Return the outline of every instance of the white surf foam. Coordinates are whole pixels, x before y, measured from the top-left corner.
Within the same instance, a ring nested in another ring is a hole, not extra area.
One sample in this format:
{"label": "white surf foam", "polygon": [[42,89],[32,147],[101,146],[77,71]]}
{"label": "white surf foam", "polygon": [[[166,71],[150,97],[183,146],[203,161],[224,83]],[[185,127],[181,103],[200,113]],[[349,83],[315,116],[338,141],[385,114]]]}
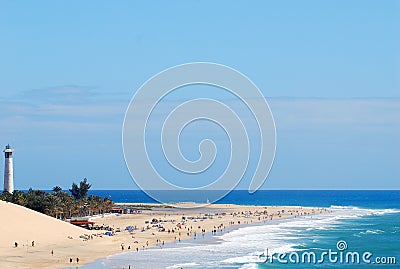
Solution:
{"label": "white surf foam", "polygon": [[[166,268],[170,269],[179,268],[194,268],[198,267],[203,268],[217,268],[223,266],[234,266],[244,268],[257,268],[257,264],[261,263],[260,255],[270,255],[277,253],[285,253],[296,251],[302,242],[304,231],[338,229],[336,227],[348,219],[356,219],[364,216],[399,213],[400,210],[390,209],[364,209],[356,207],[350,207],[332,206],[329,213],[319,215],[305,216],[271,222],[267,221],[264,225],[250,226],[237,229],[217,237],[221,242],[217,244],[188,244],[177,248],[151,249],[137,253],[133,253],[128,256],[131,261],[143,262],[156,265],[150,268]],[[370,233],[379,233],[379,231],[370,229]],[[121,259],[122,255],[117,257]],[[156,257],[162,257],[161,260]]]}
{"label": "white surf foam", "polygon": [[244,264],[244,265],[239,268],[241,269],[255,269],[259,268],[257,264],[255,263],[250,263],[248,264]]}
{"label": "white surf foam", "polygon": [[175,264],[171,266],[168,266],[166,269],[184,268],[191,268],[195,266],[196,266],[200,265],[196,263],[191,262],[193,263],[187,263]]}

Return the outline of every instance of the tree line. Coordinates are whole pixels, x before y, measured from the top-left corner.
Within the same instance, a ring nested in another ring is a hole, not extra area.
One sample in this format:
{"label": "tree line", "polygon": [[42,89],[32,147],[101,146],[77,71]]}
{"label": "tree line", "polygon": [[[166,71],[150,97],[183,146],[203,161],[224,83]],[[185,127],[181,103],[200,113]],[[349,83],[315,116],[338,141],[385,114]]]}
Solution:
{"label": "tree line", "polygon": [[68,193],[58,186],[54,187],[51,192],[47,192],[40,190],[33,190],[31,187],[27,192],[15,190],[12,194],[5,191],[0,195],[0,200],[9,202],[23,206],[47,215],[58,218],[68,219],[76,217],[84,216],[107,213],[110,212],[114,204],[112,200],[105,198],[104,199],[99,196],[91,195],[88,198],[88,192],[91,186],[92,185],[88,183],[86,177],[78,183],[80,184],[73,183],[71,188]]}

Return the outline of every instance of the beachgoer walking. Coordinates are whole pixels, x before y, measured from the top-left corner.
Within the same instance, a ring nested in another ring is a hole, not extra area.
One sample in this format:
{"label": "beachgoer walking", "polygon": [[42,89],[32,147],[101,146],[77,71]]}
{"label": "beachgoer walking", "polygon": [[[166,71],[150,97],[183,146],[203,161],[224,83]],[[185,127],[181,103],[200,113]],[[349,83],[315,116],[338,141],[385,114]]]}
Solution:
{"label": "beachgoer walking", "polygon": [[54,250],[51,250],[51,254],[53,257],[54,253]]}
{"label": "beachgoer walking", "polygon": [[79,257],[77,257],[76,260],[77,263],[79,263]]}
{"label": "beachgoer walking", "polygon": [[73,260],[71,259],[73,258],[70,258],[70,262],[71,264]]}
{"label": "beachgoer walking", "polygon": [[36,246],[35,245],[35,241],[32,241],[32,247]]}

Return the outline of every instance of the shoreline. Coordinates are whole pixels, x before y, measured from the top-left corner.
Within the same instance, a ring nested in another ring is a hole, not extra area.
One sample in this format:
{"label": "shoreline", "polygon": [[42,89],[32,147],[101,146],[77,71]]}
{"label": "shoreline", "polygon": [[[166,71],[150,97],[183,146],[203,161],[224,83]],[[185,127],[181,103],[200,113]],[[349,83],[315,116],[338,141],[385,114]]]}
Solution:
{"label": "shoreline", "polygon": [[[378,236],[381,240],[388,236],[382,231],[398,233],[398,226],[385,229],[388,225],[381,222],[383,217],[390,223],[391,214],[399,214],[400,210],[354,208],[350,206],[337,210],[333,210],[327,214],[319,214],[296,218],[287,218],[270,221],[266,223],[259,222],[233,227],[215,238],[207,238],[197,241],[189,240],[181,245],[168,245],[162,249],[152,248],[141,253],[123,253],[106,257],[88,265],[83,269],[118,269],[141,268],[155,269],[164,268],[264,268],[259,265],[265,262],[259,258],[261,254],[270,253],[286,253],[308,251],[316,251],[318,256],[323,250],[330,249],[336,250],[338,240],[344,238],[351,247],[351,251],[356,251],[361,237],[369,238],[359,251],[371,250],[375,253],[381,253],[379,246],[372,247],[368,242]],[[387,252],[397,257],[397,247]],[[396,246],[396,239],[392,238],[389,245]],[[353,228],[347,231],[339,227],[349,227],[349,224]],[[277,268],[282,266],[276,263]]]}
{"label": "shoreline", "polygon": [[[151,212],[150,215],[161,213],[157,210],[164,209],[171,210],[176,214],[198,213],[203,211],[209,206],[211,206],[221,210],[231,207],[238,209],[261,209],[266,208],[278,210],[285,208],[288,212],[292,211],[303,211],[308,212],[307,216],[324,213],[325,212],[316,213],[312,213],[309,211],[313,211],[317,212],[319,210],[327,212],[328,208],[318,207],[288,206],[259,206],[247,205],[225,204],[213,204],[198,206],[194,208],[181,208],[173,207],[170,203],[169,205],[157,204],[133,203],[120,203],[117,205],[126,205],[130,204],[141,205],[145,204],[146,206],[150,205],[155,207],[156,211]],[[214,242],[215,244],[219,244],[220,240],[213,237],[214,235],[221,236],[225,234],[241,228],[253,226],[259,226],[271,223],[282,222],[297,216],[293,215],[283,215],[280,217],[272,220],[268,219],[262,219],[258,220],[253,218],[249,218],[244,222],[229,225],[225,226],[227,230],[217,230],[217,233],[213,235],[211,231],[207,231],[204,237],[209,237],[206,243]],[[148,249],[156,249],[161,247],[164,248],[178,248],[187,243],[200,244],[200,242],[204,242],[200,235],[196,237],[202,239],[193,239],[191,234],[189,235],[183,235],[183,239],[179,243],[171,238],[164,240],[164,246],[162,243],[150,242],[148,247],[139,247],[139,252],[144,251]],[[117,256],[126,253],[131,253],[138,252],[137,250],[131,248],[130,250],[121,251],[100,257],[93,261],[85,263],[84,266],[97,265],[101,261],[111,256]],[[61,269],[76,268],[67,266]]]}
{"label": "shoreline", "polygon": [[[230,226],[226,229],[217,234],[213,234],[210,232],[205,233],[204,238],[196,239],[190,238],[183,240],[179,243],[173,242],[168,242],[163,245],[161,249],[171,249],[191,246],[208,245],[215,245],[222,244],[224,240],[216,237],[221,237],[224,235],[243,228],[263,226],[266,225],[274,225],[288,221],[296,219],[296,215],[283,218],[275,219],[268,221],[266,220],[257,222],[236,224]],[[131,250],[129,251],[123,252],[109,255],[105,257],[100,258],[95,261],[86,264],[81,268],[86,269],[107,269],[112,267],[101,264],[110,257],[113,260],[118,260],[117,257],[122,256],[134,255],[135,250]],[[134,261],[125,265],[111,268],[121,269],[132,268],[138,268],[133,266]],[[302,216],[298,217],[298,219],[302,219],[311,218],[314,216],[321,214],[322,213],[315,213],[317,214]],[[160,249],[159,245],[154,245],[144,250],[153,250]],[[60,269],[73,269],[76,267],[66,267]],[[330,209],[327,213],[333,213]],[[318,207],[318,209],[326,209],[322,208]],[[125,261],[127,259],[120,259]],[[313,208],[312,206],[307,208]]]}
{"label": "shoreline", "polygon": [[[277,220],[282,220],[296,216],[319,214],[327,212],[328,208],[293,206],[289,207],[273,206],[248,206],[228,204],[210,204],[205,207],[187,208],[183,209],[159,204],[135,214],[122,214],[118,216],[97,217],[92,220],[97,224],[112,227],[115,231],[113,236],[104,236],[105,230],[83,230],[89,239],[76,238],[46,245],[44,241],[37,239],[37,247],[29,247],[30,252],[26,253],[20,250],[17,256],[15,253],[16,249],[8,250],[6,254],[12,257],[0,263],[1,268],[14,268],[17,263],[19,268],[78,268],[92,264],[111,255],[135,251],[139,252],[149,248],[169,245],[181,242],[193,242],[193,237],[202,238],[202,234],[209,236],[212,230],[217,230],[217,235],[222,235],[224,228],[230,232],[236,229],[253,225],[262,225]],[[160,220],[156,227],[149,224],[152,219]],[[138,230],[130,231],[124,229],[128,226],[136,227]],[[54,249],[54,256],[49,253]],[[158,228],[159,223],[164,230]],[[79,256],[79,264],[75,261]],[[68,262],[71,257],[73,262]]]}

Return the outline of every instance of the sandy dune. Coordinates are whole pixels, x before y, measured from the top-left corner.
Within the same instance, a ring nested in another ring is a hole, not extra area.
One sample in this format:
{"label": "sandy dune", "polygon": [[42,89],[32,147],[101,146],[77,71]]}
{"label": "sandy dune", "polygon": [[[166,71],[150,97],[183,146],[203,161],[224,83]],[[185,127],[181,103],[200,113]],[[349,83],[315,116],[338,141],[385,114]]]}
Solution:
{"label": "sandy dune", "polygon": [[16,242],[21,246],[27,242],[31,244],[34,240],[37,247],[42,244],[55,244],[66,240],[67,236],[78,237],[86,232],[86,230],[37,212],[15,204],[0,201],[0,231],[1,237],[0,244],[0,248],[9,248],[14,246],[14,242]]}
{"label": "sandy dune", "polygon": [[[70,242],[67,241],[75,241],[79,240],[79,236],[87,232],[86,230],[26,208],[15,204],[0,201],[0,258],[0,268],[22,268],[26,267],[22,263],[27,262],[18,258],[22,256],[35,260],[34,253],[45,251],[47,256],[51,256],[51,251],[54,246],[62,245]],[[16,241],[18,243],[18,247],[13,246]],[[32,248],[32,240],[36,244]],[[67,239],[70,236],[76,239]]]}

